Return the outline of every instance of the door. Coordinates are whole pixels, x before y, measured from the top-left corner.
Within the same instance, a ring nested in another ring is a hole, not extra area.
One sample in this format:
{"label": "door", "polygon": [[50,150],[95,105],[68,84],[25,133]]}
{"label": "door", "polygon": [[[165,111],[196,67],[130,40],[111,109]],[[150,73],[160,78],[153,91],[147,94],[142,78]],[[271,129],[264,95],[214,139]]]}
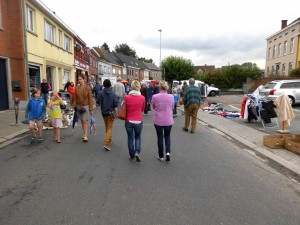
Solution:
{"label": "door", "polygon": [[7,77],[6,60],[4,59],[0,59],[0,81],[1,79],[0,86],[0,94],[1,98],[0,105],[0,111],[6,110],[9,109],[8,92],[7,81]]}

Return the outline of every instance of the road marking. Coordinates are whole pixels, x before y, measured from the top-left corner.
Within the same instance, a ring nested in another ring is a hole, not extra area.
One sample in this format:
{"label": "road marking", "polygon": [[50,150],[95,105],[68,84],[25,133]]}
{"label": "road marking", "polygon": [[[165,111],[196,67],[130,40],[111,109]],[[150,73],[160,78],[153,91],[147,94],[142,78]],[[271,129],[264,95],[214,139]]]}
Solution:
{"label": "road marking", "polygon": [[235,107],[231,105],[228,105],[231,107],[238,110],[239,112],[240,110],[240,108]]}

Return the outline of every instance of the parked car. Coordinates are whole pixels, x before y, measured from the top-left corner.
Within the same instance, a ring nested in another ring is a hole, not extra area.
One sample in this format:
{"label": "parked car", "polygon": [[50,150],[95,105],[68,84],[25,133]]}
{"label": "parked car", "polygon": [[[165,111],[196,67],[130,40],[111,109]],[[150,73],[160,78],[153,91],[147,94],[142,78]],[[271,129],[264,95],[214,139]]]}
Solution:
{"label": "parked car", "polygon": [[297,103],[300,103],[300,81],[299,79],[297,80],[275,80],[270,82],[265,85],[260,89],[259,93],[261,96],[265,96],[267,100],[271,100],[275,101],[277,97],[281,96],[282,95],[287,95],[290,99],[290,104],[293,105]]}

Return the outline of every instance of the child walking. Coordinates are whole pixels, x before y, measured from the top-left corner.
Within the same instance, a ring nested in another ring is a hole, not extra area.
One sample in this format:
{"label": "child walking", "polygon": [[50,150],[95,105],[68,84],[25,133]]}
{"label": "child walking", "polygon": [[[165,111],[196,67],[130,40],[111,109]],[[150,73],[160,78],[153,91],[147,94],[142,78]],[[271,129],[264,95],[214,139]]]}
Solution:
{"label": "child walking", "polygon": [[32,96],[27,105],[25,113],[25,118],[28,119],[29,117],[29,129],[31,134],[31,138],[30,143],[34,143],[35,139],[37,138],[35,132],[34,128],[35,124],[36,123],[38,127],[38,143],[41,143],[43,140],[43,131],[42,127],[43,127],[42,119],[44,118],[46,111],[46,106],[44,101],[41,97],[41,93],[39,89],[34,89],[33,92]]}
{"label": "child walking", "polygon": [[48,104],[48,106],[50,109],[50,122],[53,128],[53,140],[56,141],[58,142],[56,143],[61,143],[60,130],[60,129],[63,125],[62,120],[62,114],[60,105],[64,103],[63,102],[61,98],[59,96],[57,92],[52,92],[51,95],[50,100]]}
{"label": "child walking", "polygon": [[179,92],[175,89],[172,90],[172,91],[174,98],[174,104],[173,113],[173,117],[177,117],[177,106],[180,96],[178,93]]}

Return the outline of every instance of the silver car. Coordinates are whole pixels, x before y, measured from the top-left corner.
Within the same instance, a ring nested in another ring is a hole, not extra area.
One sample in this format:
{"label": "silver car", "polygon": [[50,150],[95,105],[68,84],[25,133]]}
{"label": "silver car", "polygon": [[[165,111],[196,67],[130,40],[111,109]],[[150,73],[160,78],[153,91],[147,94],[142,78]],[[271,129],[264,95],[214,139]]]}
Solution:
{"label": "silver car", "polygon": [[261,96],[265,96],[267,100],[271,100],[275,101],[277,97],[281,96],[282,95],[286,95],[290,98],[290,102],[292,106],[296,103],[300,103],[300,80],[275,80],[268,83],[264,86],[261,88],[259,92]]}

